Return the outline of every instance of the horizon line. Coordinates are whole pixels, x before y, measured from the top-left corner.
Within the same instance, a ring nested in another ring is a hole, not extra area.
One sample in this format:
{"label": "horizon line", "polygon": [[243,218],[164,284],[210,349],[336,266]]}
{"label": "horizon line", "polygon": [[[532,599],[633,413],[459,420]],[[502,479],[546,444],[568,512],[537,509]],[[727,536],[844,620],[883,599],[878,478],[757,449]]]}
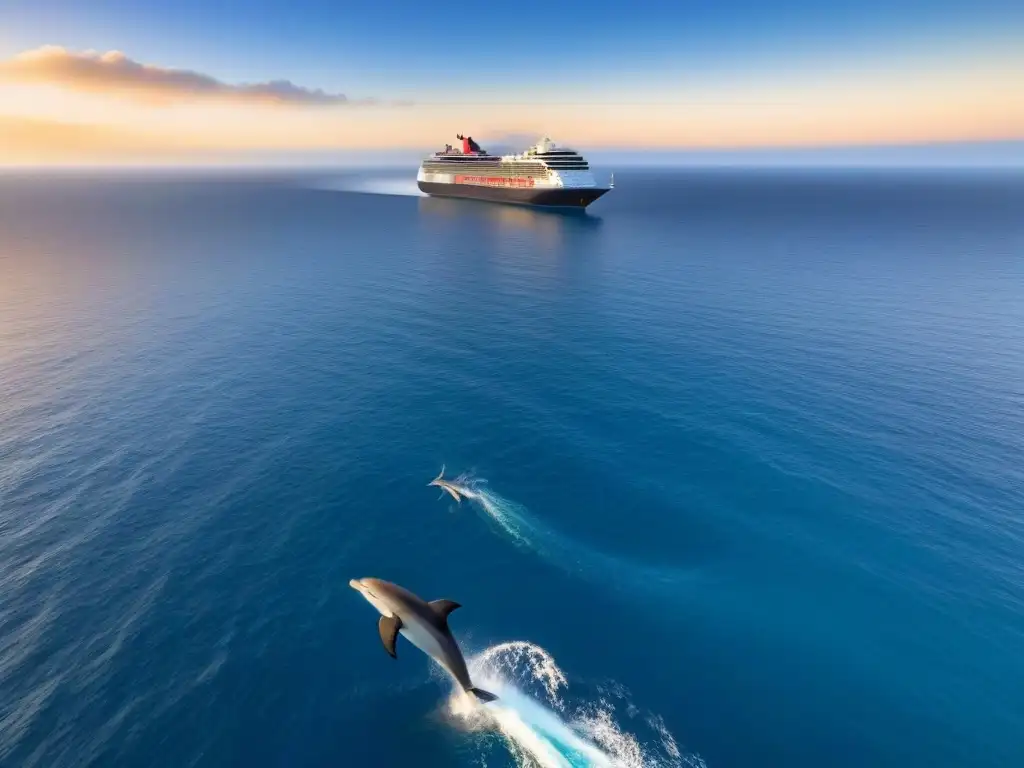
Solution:
{"label": "horizon line", "polygon": [[[627,167],[661,166],[668,167],[851,167],[1024,168],[1024,139],[995,139],[990,140],[928,141],[892,143],[749,147],[633,147],[595,146],[582,150],[594,164]],[[225,169],[236,168],[267,169],[388,168],[406,167],[429,155],[433,150],[417,147],[398,147],[384,150],[346,149],[184,152],[158,156],[144,155],[113,157],[106,154],[54,161],[34,159],[0,161],[0,169],[15,170],[98,169]]]}

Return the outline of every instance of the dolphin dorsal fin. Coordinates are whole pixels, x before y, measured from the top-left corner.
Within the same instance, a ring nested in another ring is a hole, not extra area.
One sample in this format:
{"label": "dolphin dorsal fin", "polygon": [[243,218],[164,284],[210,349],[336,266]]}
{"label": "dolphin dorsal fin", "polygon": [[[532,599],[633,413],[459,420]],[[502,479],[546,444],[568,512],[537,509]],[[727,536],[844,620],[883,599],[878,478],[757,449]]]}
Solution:
{"label": "dolphin dorsal fin", "polygon": [[378,624],[380,636],[385,649],[393,658],[397,658],[395,646],[398,633],[401,627],[401,620],[396,616],[381,616]]}
{"label": "dolphin dorsal fin", "polygon": [[461,607],[459,603],[445,599],[430,601],[429,605],[442,621],[447,625],[447,619],[450,613],[456,609]]}

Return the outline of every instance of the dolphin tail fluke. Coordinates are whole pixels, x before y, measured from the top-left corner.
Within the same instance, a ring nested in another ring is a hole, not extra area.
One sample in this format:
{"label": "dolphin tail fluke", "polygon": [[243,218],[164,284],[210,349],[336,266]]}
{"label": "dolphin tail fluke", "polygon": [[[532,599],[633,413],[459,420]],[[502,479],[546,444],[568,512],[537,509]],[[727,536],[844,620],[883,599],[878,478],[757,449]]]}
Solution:
{"label": "dolphin tail fluke", "polygon": [[480,703],[488,703],[497,700],[498,696],[479,688],[473,687],[468,689]]}
{"label": "dolphin tail fluke", "polygon": [[443,474],[445,470],[445,465],[442,465],[441,470],[437,477],[436,477],[427,485],[432,485],[436,483],[443,478]]}

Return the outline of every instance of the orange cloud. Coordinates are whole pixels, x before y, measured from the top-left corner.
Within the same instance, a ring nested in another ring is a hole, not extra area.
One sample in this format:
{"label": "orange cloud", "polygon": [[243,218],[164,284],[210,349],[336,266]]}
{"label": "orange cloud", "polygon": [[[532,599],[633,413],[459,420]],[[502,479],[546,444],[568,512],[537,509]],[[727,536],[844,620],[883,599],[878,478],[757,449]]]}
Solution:
{"label": "orange cloud", "polygon": [[208,75],[188,70],[166,68],[139,63],[119,51],[75,53],[58,46],[44,46],[19,54],[0,64],[0,81],[24,84],[45,84],[83,92],[113,93],[149,102],[215,101],[302,106],[332,106],[353,103],[344,95],[300,87],[286,80],[249,84],[228,84]]}

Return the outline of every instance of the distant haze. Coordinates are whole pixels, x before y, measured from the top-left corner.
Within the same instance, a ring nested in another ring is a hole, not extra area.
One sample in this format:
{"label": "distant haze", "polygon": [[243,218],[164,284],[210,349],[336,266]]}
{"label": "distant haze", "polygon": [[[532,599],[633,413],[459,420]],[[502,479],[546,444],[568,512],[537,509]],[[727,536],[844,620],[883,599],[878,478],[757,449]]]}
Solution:
{"label": "distant haze", "polygon": [[[847,147],[711,150],[655,150],[651,151],[573,146],[584,154],[598,173],[638,167],[846,167],[964,168],[1024,169],[1024,141]],[[388,151],[355,151],[349,150],[273,152],[200,153],[169,158],[138,156],[131,164],[100,159],[85,163],[69,162],[61,165],[109,166],[114,164],[148,167],[190,167],[315,168],[319,167],[380,168],[404,169],[413,174],[422,159],[436,148],[424,148]],[[520,152],[528,144],[510,144],[501,151]],[[501,145],[480,141],[486,150],[496,152]]]}

